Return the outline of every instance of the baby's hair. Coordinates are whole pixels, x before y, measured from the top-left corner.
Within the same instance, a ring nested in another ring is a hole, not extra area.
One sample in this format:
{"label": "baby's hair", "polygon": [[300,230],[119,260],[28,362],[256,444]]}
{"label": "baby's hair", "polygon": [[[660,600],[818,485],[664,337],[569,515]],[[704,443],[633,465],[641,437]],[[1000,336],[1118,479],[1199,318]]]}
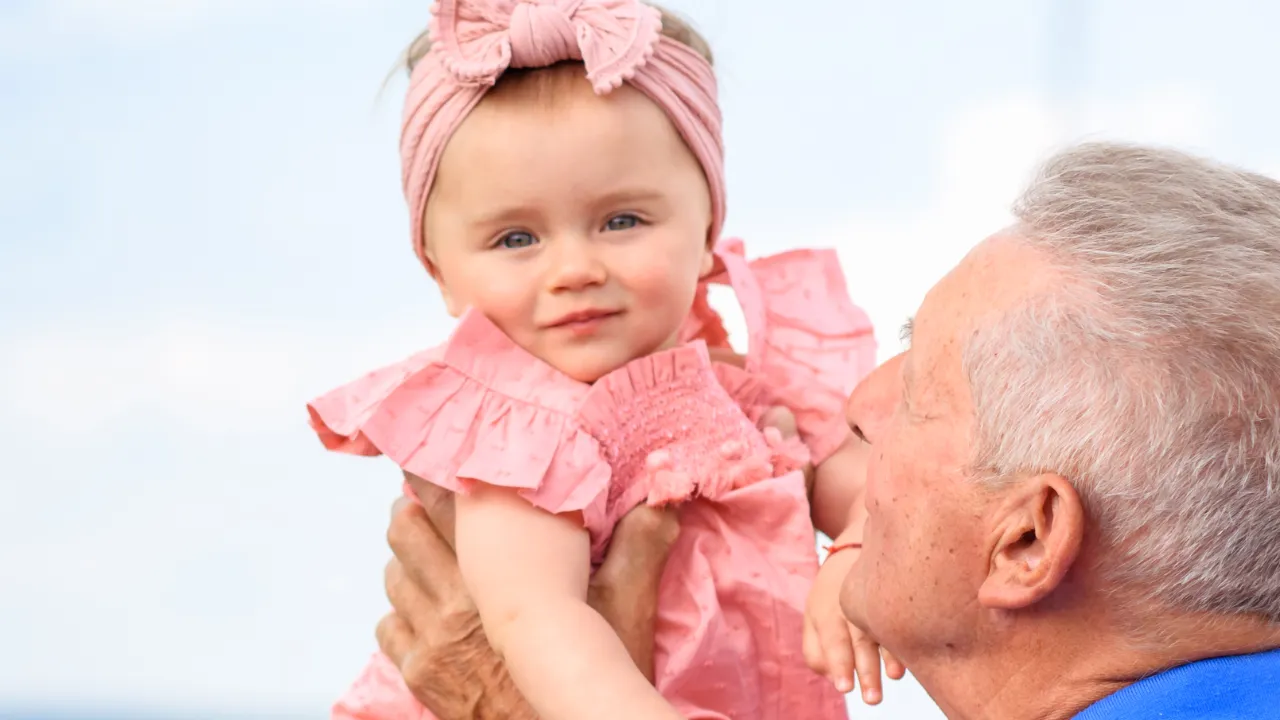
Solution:
{"label": "baby's hair", "polygon": [[[714,62],[710,46],[706,39],[687,22],[669,10],[649,3],[661,12],[663,36],[687,46],[702,56],[710,63]],[[414,67],[430,50],[431,43],[426,30],[416,37],[403,54],[398,66],[411,74]]]}

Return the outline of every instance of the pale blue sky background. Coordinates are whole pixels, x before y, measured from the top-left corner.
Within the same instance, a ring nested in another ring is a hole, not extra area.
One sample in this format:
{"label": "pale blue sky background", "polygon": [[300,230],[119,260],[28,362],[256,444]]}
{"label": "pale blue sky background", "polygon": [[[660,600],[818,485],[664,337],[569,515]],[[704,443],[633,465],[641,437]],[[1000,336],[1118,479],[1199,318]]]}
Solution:
{"label": "pale blue sky background", "polygon": [[[399,51],[425,23],[428,0],[4,0],[0,5],[0,706],[251,713],[272,711],[319,718],[373,648],[372,627],[385,608],[381,585],[387,510],[399,484],[388,463],[324,454],[305,425],[303,402],[364,369],[440,340],[450,327],[433,289],[409,251],[395,153],[400,81],[379,100],[379,86]],[[729,152],[729,230],[761,253],[809,243],[838,246],[856,298],[880,325],[885,357],[897,350],[895,330],[931,284],[983,235],[998,228],[1026,172],[1051,148],[1083,133],[1173,143],[1275,174],[1280,171],[1280,94],[1274,93],[1280,4],[1236,0],[971,0],[963,2],[684,0],[671,3],[707,34],[718,55]],[[883,707],[854,717],[934,717],[919,687],[899,683]],[[783,5],[805,9],[804,17],[779,14]]]}

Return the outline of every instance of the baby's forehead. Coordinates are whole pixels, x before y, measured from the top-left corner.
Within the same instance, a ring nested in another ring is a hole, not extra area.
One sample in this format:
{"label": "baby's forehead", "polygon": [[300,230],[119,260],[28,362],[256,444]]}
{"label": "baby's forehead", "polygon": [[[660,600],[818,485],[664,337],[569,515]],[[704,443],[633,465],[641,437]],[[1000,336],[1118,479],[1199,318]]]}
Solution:
{"label": "baby's forehead", "polygon": [[628,88],[597,97],[587,85],[585,94],[543,104],[527,101],[482,103],[462,123],[444,149],[436,179],[436,196],[482,196],[542,188],[558,188],[589,195],[619,183],[660,187],[676,183],[675,175],[694,172],[701,176],[701,167],[663,111],[640,92]]}

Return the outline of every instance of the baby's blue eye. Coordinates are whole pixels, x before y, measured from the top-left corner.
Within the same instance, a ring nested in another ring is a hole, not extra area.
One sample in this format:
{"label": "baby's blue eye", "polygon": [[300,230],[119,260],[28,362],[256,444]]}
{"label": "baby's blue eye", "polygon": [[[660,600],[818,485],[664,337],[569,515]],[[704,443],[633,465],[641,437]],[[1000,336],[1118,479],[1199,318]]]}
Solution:
{"label": "baby's blue eye", "polygon": [[520,249],[531,246],[538,241],[528,232],[512,232],[503,236],[498,242],[498,246],[509,249]]}
{"label": "baby's blue eye", "polygon": [[623,214],[610,218],[606,224],[605,229],[609,231],[620,231],[634,228],[641,223],[637,216],[630,214]]}

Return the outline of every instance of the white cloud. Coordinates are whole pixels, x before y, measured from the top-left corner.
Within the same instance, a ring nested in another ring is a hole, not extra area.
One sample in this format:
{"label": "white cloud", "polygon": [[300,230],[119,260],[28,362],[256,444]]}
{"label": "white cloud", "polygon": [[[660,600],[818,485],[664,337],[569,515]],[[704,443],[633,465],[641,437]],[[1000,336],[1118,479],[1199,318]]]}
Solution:
{"label": "white cloud", "polygon": [[[1191,87],[1164,87],[1141,94],[1122,106],[1090,106],[1071,119],[1056,111],[1042,96],[1012,95],[976,104],[956,116],[946,125],[934,192],[919,212],[903,215],[857,214],[808,236],[814,244],[838,248],[854,299],[867,310],[877,328],[881,361],[900,351],[896,329],[915,310],[929,288],[964,256],[975,243],[1012,222],[1009,207],[1042,161],[1074,140],[1107,139],[1170,145],[1206,153],[1217,120],[1206,97]],[[753,232],[769,249],[781,249],[796,236],[795,227],[776,227]]]}
{"label": "white cloud", "polygon": [[48,19],[58,27],[115,32],[121,31],[144,32],[189,25],[213,12],[236,15],[255,6],[268,6],[272,3],[253,3],[245,0],[124,0],[59,0],[45,4]]}
{"label": "white cloud", "polygon": [[44,0],[43,2],[7,3],[0,10],[0,57],[40,56],[63,52],[69,43],[92,41],[118,44],[189,31],[217,21],[235,20],[239,21],[254,20],[287,12],[313,14],[329,10],[375,10],[389,0]]}
{"label": "white cloud", "polygon": [[218,17],[234,17],[255,14],[266,14],[294,9],[359,8],[377,4],[376,0],[268,0],[56,0],[42,4],[48,9],[48,18],[63,26],[111,32],[150,32],[190,26],[197,22]]}
{"label": "white cloud", "polygon": [[1193,152],[1209,152],[1207,146],[1218,133],[1219,118],[1208,95],[1201,88],[1185,85],[1164,85],[1146,90],[1122,106],[1094,106],[1085,111],[1082,132],[1086,133],[1176,147]]}
{"label": "white cloud", "polygon": [[[0,418],[83,436],[146,421],[149,425],[157,421],[200,432],[243,433],[282,431],[299,425],[305,415],[303,404],[314,395],[379,364],[390,363],[414,351],[408,334],[372,331],[354,339],[346,330],[327,336],[285,332],[249,332],[235,328],[233,318],[221,321],[175,321],[149,328],[113,323],[73,326],[9,338],[0,345]],[[421,319],[402,327],[421,327]]]}

